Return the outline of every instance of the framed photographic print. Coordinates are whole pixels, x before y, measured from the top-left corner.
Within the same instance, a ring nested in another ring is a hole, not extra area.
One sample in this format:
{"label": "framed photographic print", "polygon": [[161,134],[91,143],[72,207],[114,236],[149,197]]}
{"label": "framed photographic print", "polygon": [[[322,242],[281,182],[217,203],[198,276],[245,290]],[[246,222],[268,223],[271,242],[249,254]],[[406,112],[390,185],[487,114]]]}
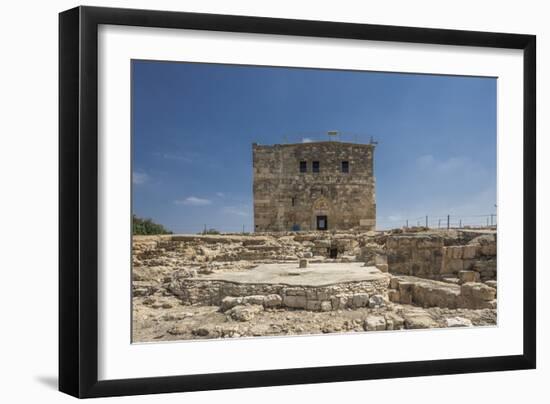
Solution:
{"label": "framed photographic print", "polygon": [[477,372],[535,368],[536,361],[535,228],[535,36],[526,35],[174,12],[80,7],[60,13],[60,331],[59,389],[78,398]]}

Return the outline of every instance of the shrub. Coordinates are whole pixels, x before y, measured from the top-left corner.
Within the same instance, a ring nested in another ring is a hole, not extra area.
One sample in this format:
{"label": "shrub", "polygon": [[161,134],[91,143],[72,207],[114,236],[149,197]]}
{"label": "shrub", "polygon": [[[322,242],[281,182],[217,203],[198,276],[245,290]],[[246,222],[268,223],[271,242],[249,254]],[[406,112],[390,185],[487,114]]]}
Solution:
{"label": "shrub", "polygon": [[208,234],[215,235],[222,234],[218,230],[214,228],[209,228],[211,229],[206,229],[201,233],[204,234]]}
{"label": "shrub", "polygon": [[137,217],[135,214],[132,217],[133,221],[132,226],[134,235],[151,235],[168,234],[172,234],[172,232],[166,229],[163,225],[155,223],[149,218],[145,219]]}

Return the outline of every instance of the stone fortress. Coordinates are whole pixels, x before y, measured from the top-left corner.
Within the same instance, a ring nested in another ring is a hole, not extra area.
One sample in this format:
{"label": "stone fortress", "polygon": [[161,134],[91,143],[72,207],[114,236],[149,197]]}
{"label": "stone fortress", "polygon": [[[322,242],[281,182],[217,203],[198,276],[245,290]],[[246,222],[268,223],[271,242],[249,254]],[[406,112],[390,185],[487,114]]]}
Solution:
{"label": "stone fortress", "polygon": [[375,143],[364,144],[333,141],[323,141],[305,143],[265,145],[253,144],[253,172],[254,232],[287,231],[335,230],[347,230],[351,229],[374,230],[376,223],[375,181],[373,166]]}

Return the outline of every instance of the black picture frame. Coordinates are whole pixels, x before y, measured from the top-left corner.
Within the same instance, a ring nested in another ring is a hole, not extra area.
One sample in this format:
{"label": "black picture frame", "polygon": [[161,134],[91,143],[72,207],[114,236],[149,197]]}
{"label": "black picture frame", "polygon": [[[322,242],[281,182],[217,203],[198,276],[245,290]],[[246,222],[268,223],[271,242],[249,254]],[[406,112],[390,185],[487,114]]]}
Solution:
{"label": "black picture frame", "polygon": [[[510,370],[536,368],[536,151],[536,36],[529,35],[404,27],[317,21],[110,8],[78,7],[59,14],[59,302],[59,391],[81,398],[299,384]],[[169,28],[382,41],[519,49],[523,51],[524,68],[523,111],[524,228],[523,241],[523,355],[506,356],[288,369],[98,381],[98,136],[98,28],[100,24]]]}

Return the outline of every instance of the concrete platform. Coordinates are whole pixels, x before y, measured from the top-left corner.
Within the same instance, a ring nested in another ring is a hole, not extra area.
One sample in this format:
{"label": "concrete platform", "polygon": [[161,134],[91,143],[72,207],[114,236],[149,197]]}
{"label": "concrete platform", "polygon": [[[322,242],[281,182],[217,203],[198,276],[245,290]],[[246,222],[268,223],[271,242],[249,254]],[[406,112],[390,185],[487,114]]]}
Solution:
{"label": "concrete platform", "polygon": [[364,282],[382,280],[388,278],[388,275],[382,272],[375,267],[367,267],[362,263],[314,263],[308,264],[308,267],[300,269],[297,263],[278,263],[276,264],[261,264],[254,268],[245,271],[220,273],[198,276],[195,280],[230,282],[240,284],[273,284],[293,286],[312,287],[317,287],[334,285],[342,283],[357,282]]}

